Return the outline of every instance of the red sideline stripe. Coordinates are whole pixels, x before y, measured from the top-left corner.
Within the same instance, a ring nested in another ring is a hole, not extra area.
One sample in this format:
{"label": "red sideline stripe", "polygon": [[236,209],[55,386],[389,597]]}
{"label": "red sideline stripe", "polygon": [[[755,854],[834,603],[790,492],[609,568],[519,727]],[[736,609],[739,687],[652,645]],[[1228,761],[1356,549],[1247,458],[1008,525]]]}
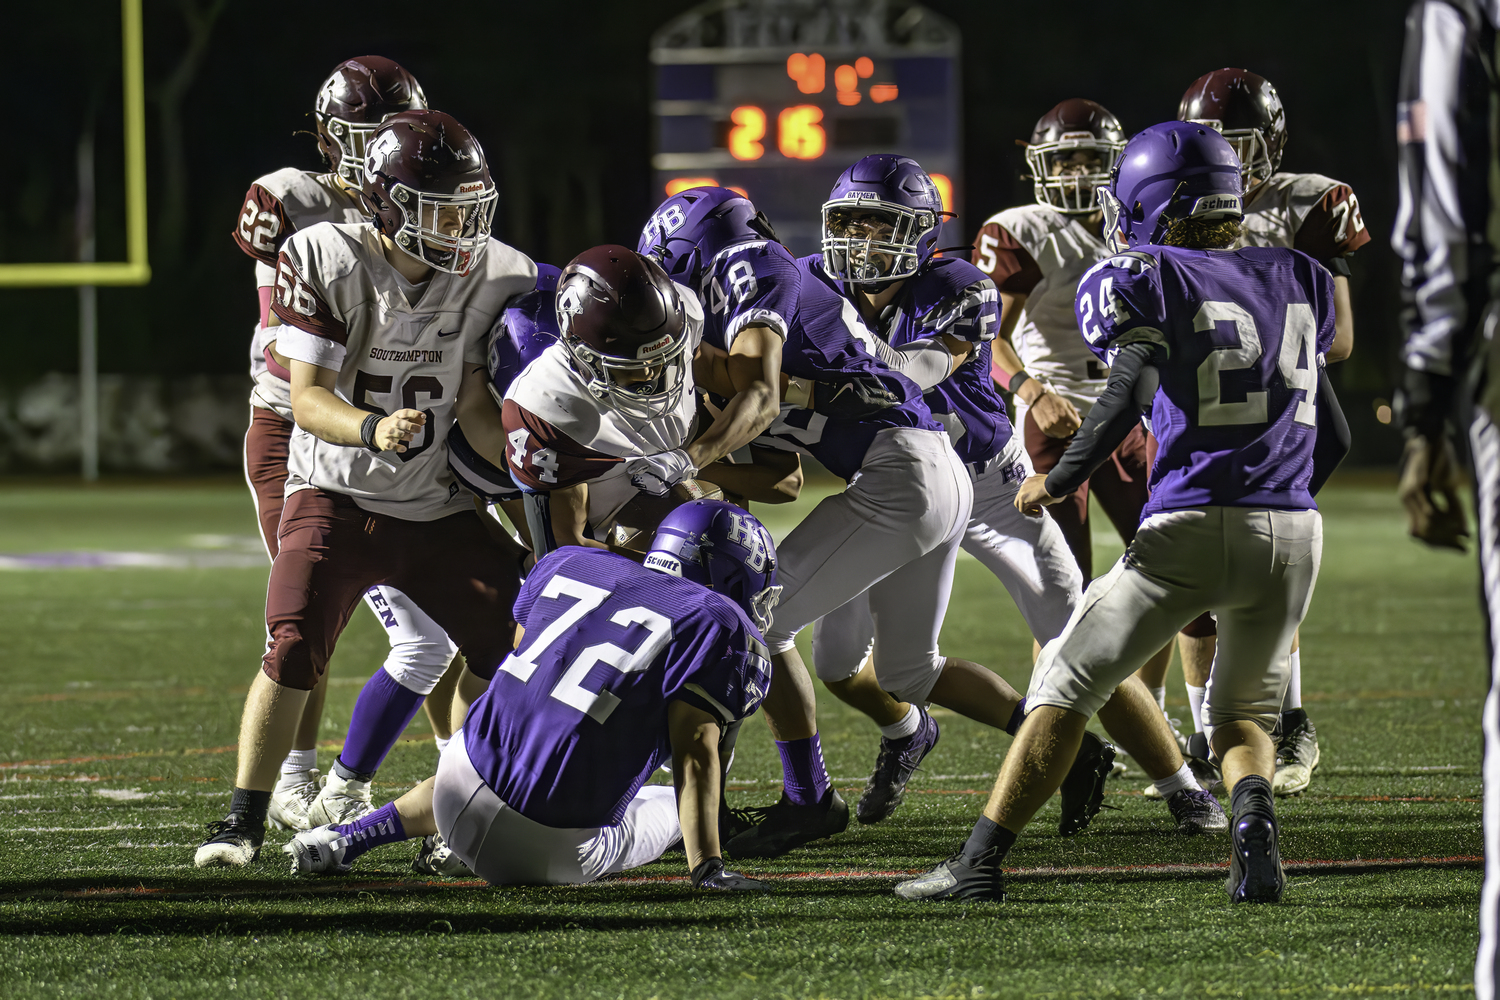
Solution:
{"label": "red sideline stripe", "polygon": [[[285,889],[235,891],[218,885],[195,891],[137,885],[128,887],[94,887],[78,890],[4,894],[0,900],[35,898],[92,899],[127,898],[196,899],[204,896],[250,898],[295,894],[333,894],[380,890],[442,890],[484,888],[489,884],[477,879],[443,881],[403,880],[290,882]],[[1296,874],[1334,874],[1345,871],[1460,868],[1469,869],[1483,867],[1482,856],[1286,861],[1283,867]],[[1031,879],[1121,874],[1213,875],[1228,869],[1226,863],[1218,863],[1006,868],[1008,876]],[[757,873],[757,878],[778,882],[821,881],[860,881],[904,878],[924,873],[927,869],[891,870],[866,870],[850,869],[767,874]],[[681,875],[612,877],[593,884],[653,884],[688,883],[691,878]]]}

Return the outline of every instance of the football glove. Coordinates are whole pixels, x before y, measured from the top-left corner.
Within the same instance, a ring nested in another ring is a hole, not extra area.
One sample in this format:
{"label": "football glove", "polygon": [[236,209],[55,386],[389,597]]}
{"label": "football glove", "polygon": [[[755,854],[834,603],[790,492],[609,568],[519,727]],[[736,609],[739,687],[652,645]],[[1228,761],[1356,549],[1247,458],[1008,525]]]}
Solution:
{"label": "football glove", "polygon": [[639,490],[658,496],[665,495],[673,485],[685,479],[695,478],[698,470],[684,450],[677,449],[631,460],[626,466],[626,471],[631,477],[632,484]]}
{"label": "football glove", "polygon": [[732,891],[769,892],[771,888],[768,883],[748,878],[742,874],[725,868],[722,858],[712,857],[706,859],[693,869],[692,876],[694,887],[701,890]]}
{"label": "football glove", "polygon": [[856,420],[868,417],[882,410],[899,404],[902,400],[889,390],[878,376],[852,376],[843,382],[818,382],[813,393],[812,408],[815,412],[836,419]]}

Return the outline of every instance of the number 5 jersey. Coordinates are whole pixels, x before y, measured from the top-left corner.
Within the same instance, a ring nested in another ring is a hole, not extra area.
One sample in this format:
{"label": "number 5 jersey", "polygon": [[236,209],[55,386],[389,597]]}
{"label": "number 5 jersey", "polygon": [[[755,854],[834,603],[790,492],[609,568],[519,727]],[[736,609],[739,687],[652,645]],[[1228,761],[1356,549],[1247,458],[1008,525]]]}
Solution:
{"label": "number 5 jersey", "polygon": [[285,326],[278,333],[277,351],[284,356],[338,371],[336,395],[360,409],[385,415],[406,407],[423,411],[427,422],[402,452],[373,453],[364,448],[329,444],[299,426],[291,436],[287,493],[312,487],[350,495],[365,510],[423,522],[469,508],[469,495],[454,479],[448,467],[446,437],[454,419],[454,403],[466,365],[485,367],[488,335],[507,299],[534,287],[536,267],[528,257],[492,238],[467,276],[433,270],[428,280],[413,286],[386,260],[380,237],[370,224],[322,223],[288,237],[279,253],[273,309]]}

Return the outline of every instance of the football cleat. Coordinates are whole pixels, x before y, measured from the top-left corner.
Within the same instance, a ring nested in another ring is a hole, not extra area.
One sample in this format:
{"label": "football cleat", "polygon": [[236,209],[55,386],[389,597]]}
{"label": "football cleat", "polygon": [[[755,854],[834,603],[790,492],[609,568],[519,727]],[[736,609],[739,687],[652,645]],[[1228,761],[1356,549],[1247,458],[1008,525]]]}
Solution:
{"label": "football cleat", "polygon": [[300,832],[282,848],[283,852],[291,856],[291,874],[295,876],[318,874],[342,875],[351,870],[352,865],[344,863],[343,859],[350,840],[332,826],[320,826],[307,831]]}
{"label": "football cleat", "polygon": [[306,779],[289,784],[278,783],[273,791],[268,809],[267,818],[270,825],[279,830],[303,831],[311,828],[307,812],[320,793],[319,770],[312,769],[303,773]]}
{"label": "football cleat", "polygon": [[264,840],[265,832],[264,825],[252,823],[241,813],[230,813],[224,820],[207,823],[209,836],[196,850],[194,861],[196,867],[245,867],[256,860]]}
{"label": "football cleat", "polygon": [[1279,854],[1277,826],[1274,817],[1251,813],[1243,817],[1236,817],[1231,833],[1232,845],[1230,875],[1226,885],[1232,903],[1249,902],[1267,903],[1280,901],[1285,887],[1285,877]]}
{"label": "football cleat", "polygon": [[1221,805],[1211,793],[1201,789],[1180,789],[1167,797],[1166,802],[1177,825],[1177,832],[1189,835],[1227,830],[1228,818]]}
{"label": "football cleat", "polygon": [[1117,749],[1093,733],[1085,731],[1081,745],[1072,767],[1064,779],[1059,791],[1061,796],[1061,815],[1058,828],[1061,835],[1072,836],[1086,829],[1102,805],[1105,782],[1112,772]]}
{"label": "football cleat", "polygon": [[1272,783],[1273,793],[1278,796],[1299,795],[1309,787],[1313,770],[1319,765],[1320,757],[1316,729],[1303,710],[1298,709],[1283,714],[1282,733],[1276,743],[1276,769]]}
{"label": "football cleat", "polygon": [[997,865],[971,866],[964,861],[961,854],[956,854],[922,876],[899,883],[894,890],[899,897],[909,900],[944,900],[965,899],[1003,902],[1006,897],[1002,869]]}
{"label": "football cleat", "polygon": [[922,717],[917,730],[910,736],[897,739],[882,738],[875,766],[856,805],[855,814],[860,824],[874,824],[888,818],[902,802],[906,785],[921,761],[937,745],[940,735],[938,724],[926,711],[918,707]]}
{"label": "football cleat", "polygon": [[758,820],[751,810],[733,808],[721,797],[718,821],[718,831],[720,843],[725,844],[740,834],[751,829],[757,825]]}
{"label": "football cleat", "polygon": [[413,870],[421,874],[438,877],[473,877],[474,873],[462,859],[458,857],[446,843],[440,834],[433,834],[425,837],[412,864]]}
{"label": "football cleat", "polygon": [[336,774],[330,774],[323,778],[323,786],[317,797],[307,809],[308,828],[329,825],[342,825],[350,823],[375,810],[371,797],[371,782],[345,779]]}
{"label": "football cleat", "polygon": [[849,808],[837,791],[831,788],[822,800],[815,805],[795,805],[784,796],[774,805],[745,811],[755,825],[735,836],[722,846],[735,859],[778,857],[807,843],[843,832],[848,826]]}

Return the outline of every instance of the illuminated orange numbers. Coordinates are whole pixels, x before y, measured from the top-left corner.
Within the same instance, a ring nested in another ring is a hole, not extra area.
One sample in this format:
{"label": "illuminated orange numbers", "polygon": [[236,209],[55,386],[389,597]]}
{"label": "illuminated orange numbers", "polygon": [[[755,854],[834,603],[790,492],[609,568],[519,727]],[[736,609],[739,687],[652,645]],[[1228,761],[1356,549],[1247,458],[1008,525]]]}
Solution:
{"label": "illuminated orange numbers", "polygon": [[670,197],[690,188],[699,187],[719,187],[717,180],[710,177],[679,177],[670,179],[665,187],[666,195]]}
{"label": "illuminated orange numbers", "polygon": [[896,84],[882,83],[872,85],[870,89],[870,95],[873,102],[878,103],[883,103],[896,100],[898,95],[898,88]]}
{"label": "illuminated orange numbers", "polygon": [[742,106],[734,109],[730,117],[733,124],[728,136],[728,150],[733,157],[740,160],[758,160],[764,153],[764,147],[760,140],[766,136],[767,116],[761,108],[753,106]]}
{"label": "illuminated orange numbers", "polygon": [[944,212],[951,212],[953,203],[953,186],[950,178],[940,173],[934,173],[929,175],[937,187],[940,195]]}
{"label": "illuminated orange numbers", "polygon": [[826,132],[819,123],[823,118],[823,111],[814,105],[800,105],[785,109],[778,115],[778,148],[785,157],[800,159],[814,159],[823,155],[826,145]]}
{"label": "illuminated orange numbers", "polygon": [[840,104],[850,106],[858,104],[862,96],[857,88],[859,76],[856,67],[846,64],[838,66],[835,71],[834,78],[837,91],[837,98]]}
{"label": "illuminated orange numbers", "polygon": [[825,61],[823,56],[816,53],[809,55],[801,53],[794,53],[788,57],[786,66],[788,76],[796,82],[800,92],[807,94],[821,93],[825,88]]}
{"label": "illuminated orange numbers", "polygon": [[857,59],[854,63],[854,67],[860,79],[868,78],[873,75],[874,69],[872,58],[863,56]]}

